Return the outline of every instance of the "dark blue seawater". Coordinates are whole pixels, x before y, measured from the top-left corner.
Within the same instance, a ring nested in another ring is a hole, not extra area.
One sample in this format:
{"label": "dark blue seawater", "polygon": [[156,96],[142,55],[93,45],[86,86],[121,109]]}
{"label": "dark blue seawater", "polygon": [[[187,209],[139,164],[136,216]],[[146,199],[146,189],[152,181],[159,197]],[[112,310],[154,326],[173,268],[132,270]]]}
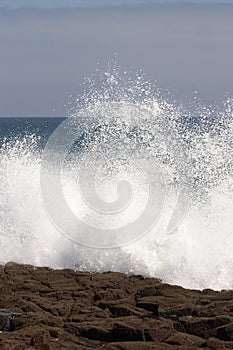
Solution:
{"label": "dark blue seawater", "polygon": [[34,135],[36,136],[40,146],[43,147],[51,134],[65,118],[61,117],[0,117],[0,146],[4,142],[19,140],[29,135]]}
{"label": "dark blue seawater", "polygon": [[[27,136],[32,135],[36,137],[38,141],[38,145],[43,148],[45,145],[48,139],[53,132],[59,125],[63,121],[67,118],[64,117],[0,117],[0,146],[4,142],[12,141],[16,140],[20,140]],[[202,134],[210,131],[213,127],[216,133],[219,128],[223,128],[221,119],[216,116],[211,116],[207,119],[204,119],[199,116],[181,116],[176,123],[176,128],[180,135],[185,135],[186,132],[190,132]],[[143,127],[139,126],[135,126],[126,134],[130,138],[134,137],[131,135],[139,134],[142,136]],[[98,126],[95,131],[98,135],[98,133],[102,127]]]}

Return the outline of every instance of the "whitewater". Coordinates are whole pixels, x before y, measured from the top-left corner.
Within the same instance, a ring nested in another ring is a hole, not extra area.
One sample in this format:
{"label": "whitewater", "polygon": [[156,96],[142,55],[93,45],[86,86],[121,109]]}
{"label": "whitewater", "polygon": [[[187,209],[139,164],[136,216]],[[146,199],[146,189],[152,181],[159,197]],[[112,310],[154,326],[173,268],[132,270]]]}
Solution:
{"label": "whitewater", "polygon": [[[55,268],[70,268],[94,272],[115,271],[159,278],[164,282],[197,289],[212,288],[216,290],[233,288],[233,123],[233,100],[229,97],[221,103],[206,106],[195,98],[190,104],[183,105],[163,94],[156,85],[146,80],[142,71],[133,78],[129,74],[115,67],[109,67],[106,72],[98,72],[83,83],[83,94],[78,97],[67,118],[61,121],[62,128],[56,129],[44,140],[45,129],[40,135],[30,132],[21,135],[13,130],[11,137],[4,137],[4,128],[1,129],[0,170],[0,263],[4,264],[11,261]],[[70,224],[69,216],[63,208],[64,202],[74,217],[84,224],[71,234],[66,229]],[[66,144],[64,139],[54,147],[56,138],[52,136],[73,137],[69,152],[61,155],[60,145]],[[53,188],[53,178],[59,174],[62,198]],[[144,215],[148,209],[152,210],[149,215]],[[149,222],[153,213],[154,221]]]}

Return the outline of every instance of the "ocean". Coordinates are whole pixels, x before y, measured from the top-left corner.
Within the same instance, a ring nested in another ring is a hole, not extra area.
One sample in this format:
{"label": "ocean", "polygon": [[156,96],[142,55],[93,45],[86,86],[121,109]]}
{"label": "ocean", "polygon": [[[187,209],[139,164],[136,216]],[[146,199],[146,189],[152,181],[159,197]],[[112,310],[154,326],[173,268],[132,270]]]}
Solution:
{"label": "ocean", "polygon": [[187,107],[165,97],[153,86],[138,76],[134,81],[121,79],[115,72],[108,72],[103,75],[102,87],[91,84],[91,91],[85,92],[67,118],[44,117],[0,118],[0,263],[11,261],[55,268],[67,267],[87,271],[118,271],[130,274],[139,274],[161,278],[165,282],[198,289],[211,288],[218,290],[233,288],[233,258],[232,254],[233,240],[233,185],[232,161],[233,151],[233,103],[229,98],[217,105],[205,105],[196,99]]}

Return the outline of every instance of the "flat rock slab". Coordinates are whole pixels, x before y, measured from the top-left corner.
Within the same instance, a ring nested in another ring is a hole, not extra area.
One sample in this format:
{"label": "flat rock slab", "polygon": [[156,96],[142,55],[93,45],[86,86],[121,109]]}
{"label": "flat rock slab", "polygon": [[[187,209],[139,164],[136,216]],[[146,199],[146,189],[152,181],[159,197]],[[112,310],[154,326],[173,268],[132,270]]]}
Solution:
{"label": "flat rock slab", "polygon": [[185,289],[181,287],[161,283],[157,278],[144,278],[140,276],[129,276],[119,273],[99,273],[77,272],[68,269],[54,270],[44,267],[39,267],[10,263],[0,268],[0,350],[7,350],[77,350],[105,349],[110,350],[145,350],[149,349],[160,350],[178,349],[182,350],[213,349],[233,349],[233,291],[226,291],[218,292],[207,289],[203,291]]}

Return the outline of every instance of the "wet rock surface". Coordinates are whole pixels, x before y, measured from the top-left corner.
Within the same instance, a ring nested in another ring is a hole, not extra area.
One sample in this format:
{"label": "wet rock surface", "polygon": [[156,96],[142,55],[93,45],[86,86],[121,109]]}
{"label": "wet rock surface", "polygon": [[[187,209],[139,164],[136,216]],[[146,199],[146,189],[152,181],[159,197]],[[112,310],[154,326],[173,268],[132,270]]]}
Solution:
{"label": "wet rock surface", "polygon": [[88,350],[95,349],[118,350],[140,350],[149,349],[160,350],[179,349],[183,350],[212,349],[233,349],[233,291],[224,291],[218,292],[210,290],[198,291],[161,283],[158,279],[139,276],[128,276],[118,273],[93,274],[85,272],[75,272],[71,270],[55,270],[11,263],[0,268],[0,350],[62,350],[67,349]]}

